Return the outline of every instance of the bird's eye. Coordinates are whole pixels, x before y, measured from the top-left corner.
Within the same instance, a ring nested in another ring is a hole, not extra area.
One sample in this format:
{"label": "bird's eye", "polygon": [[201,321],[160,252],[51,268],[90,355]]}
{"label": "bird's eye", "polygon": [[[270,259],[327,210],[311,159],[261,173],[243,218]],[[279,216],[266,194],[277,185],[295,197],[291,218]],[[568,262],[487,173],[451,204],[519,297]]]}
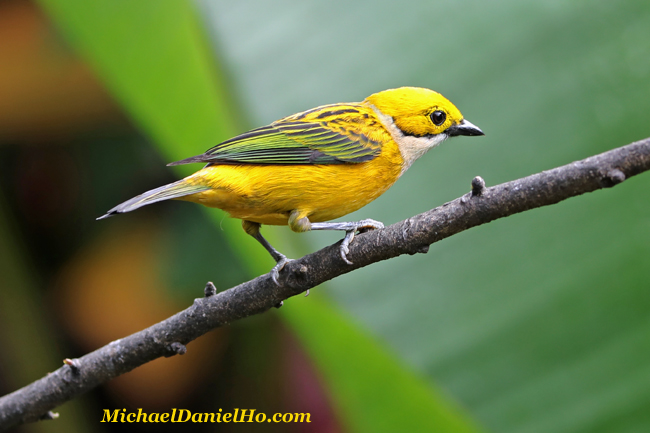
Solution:
{"label": "bird's eye", "polygon": [[438,110],[437,110],[432,113],[431,113],[430,117],[432,121],[436,126],[440,126],[441,125],[445,122],[446,118],[446,113],[442,111]]}

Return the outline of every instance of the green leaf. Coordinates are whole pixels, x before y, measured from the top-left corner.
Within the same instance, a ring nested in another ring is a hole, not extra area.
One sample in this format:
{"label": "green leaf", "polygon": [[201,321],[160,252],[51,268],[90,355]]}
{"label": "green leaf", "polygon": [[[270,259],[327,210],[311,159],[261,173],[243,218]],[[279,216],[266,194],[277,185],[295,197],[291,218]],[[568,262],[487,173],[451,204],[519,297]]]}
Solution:
{"label": "green leaf", "polygon": [[129,112],[138,126],[142,128],[164,152],[167,158],[194,152],[199,153],[218,142],[235,134],[242,127],[224,86],[224,82],[208,48],[191,2],[180,0],[160,0],[153,3],[141,1],[124,2],[103,0],[88,2],[76,0],[41,0],[43,4],[73,47],[86,57],[114,96]]}
{"label": "green leaf", "polygon": [[350,317],[339,312],[333,305],[318,294],[312,294],[302,303],[293,302],[283,308],[282,315],[291,324],[322,373],[331,392],[336,396],[335,405],[351,431],[372,433],[401,431],[410,432],[479,432],[478,428],[472,424],[468,417],[427,383],[426,379],[404,367],[395,355],[390,353]]}

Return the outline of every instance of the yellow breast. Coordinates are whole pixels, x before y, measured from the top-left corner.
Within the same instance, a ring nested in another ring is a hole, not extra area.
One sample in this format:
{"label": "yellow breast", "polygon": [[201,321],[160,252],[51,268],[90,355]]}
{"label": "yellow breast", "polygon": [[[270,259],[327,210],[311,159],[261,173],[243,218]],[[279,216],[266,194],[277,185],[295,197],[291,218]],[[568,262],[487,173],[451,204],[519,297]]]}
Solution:
{"label": "yellow breast", "polygon": [[299,165],[214,165],[206,167],[186,179],[189,183],[210,186],[211,190],[187,196],[180,199],[222,209],[233,217],[269,225],[286,225],[290,213],[297,210],[313,222],[323,222],[343,216],[364,206],[385,192],[401,176],[403,160],[398,147],[387,132],[382,131],[382,153],[371,161],[355,164]]}

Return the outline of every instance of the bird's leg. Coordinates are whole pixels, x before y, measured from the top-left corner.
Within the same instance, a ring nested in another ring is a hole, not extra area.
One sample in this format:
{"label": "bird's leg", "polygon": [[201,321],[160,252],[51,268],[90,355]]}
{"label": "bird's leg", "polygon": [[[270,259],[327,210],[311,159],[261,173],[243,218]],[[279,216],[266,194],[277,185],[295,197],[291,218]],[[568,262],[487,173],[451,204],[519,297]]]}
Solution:
{"label": "bird's leg", "polygon": [[261,234],[260,229],[261,224],[245,220],[242,221],[242,226],[245,231],[259,242],[270,254],[276,262],[276,264],[270,272],[272,280],[279,286],[279,280],[278,282],[279,273],[284,267],[291,260],[275,249]]}
{"label": "bird's leg", "polygon": [[340,253],[343,260],[348,264],[353,264],[347,257],[349,250],[349,245],[354,238],[356,231],[363,229],[380,229],[384,228],[383,223],[371,219],[367,219],[355,222],[311,223],[307,217],[294,210],[289,218],[289,225],[292,230],[298,232],[302,232],[310,230],[345,230],[346,234],[340,246]]}

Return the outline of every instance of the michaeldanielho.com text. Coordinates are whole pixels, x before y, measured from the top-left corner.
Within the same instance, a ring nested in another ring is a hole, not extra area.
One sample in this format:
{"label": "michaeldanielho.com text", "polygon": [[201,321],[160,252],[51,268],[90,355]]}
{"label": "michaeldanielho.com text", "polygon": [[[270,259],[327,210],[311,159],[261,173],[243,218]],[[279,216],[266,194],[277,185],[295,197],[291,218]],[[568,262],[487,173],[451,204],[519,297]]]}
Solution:
{"label": "michaeldanielho.com text", "polygon": [[174,408],[169,412],[160,412],[145,413],[141,408],[136,412],[127,412],[126,409],[116,409],[112,411],[104,408],[102,422],[133,423],[182,423],[186,422],[197,423],[205,423],[254,422],[261,423],[265,422],[282,423],[295,423],[310,422],[310,413],[277,413],[268,416],[262,412],[258,412],[254,409],[240,409],[236,408],[231,412],[224,412],[220,408],[218,412],[209,413],[201,412],[192,412],[187,409],[178,409]]}

